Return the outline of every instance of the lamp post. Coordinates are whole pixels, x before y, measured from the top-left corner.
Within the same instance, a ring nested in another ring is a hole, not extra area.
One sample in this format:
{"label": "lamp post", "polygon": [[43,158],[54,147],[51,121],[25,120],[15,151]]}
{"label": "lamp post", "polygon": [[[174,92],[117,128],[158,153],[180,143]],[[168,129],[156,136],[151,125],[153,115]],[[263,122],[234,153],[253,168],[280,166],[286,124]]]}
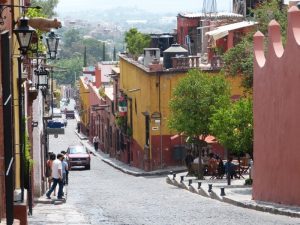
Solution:
{"label": "lamp post", "polygon": [[[2,36],[1,40],[2,56],[1,54],[2,73],[10,76],[2,79],[4,104],[3,111],[3,116],[4,120],[3,125],[4,135],[4,148],[5,156],[4,154],[5,166],[5,181],[6,203],[6,221],[8,225],[13,224],[14,218],[14,183],[13,164],[14,160],[13,148],[13,144],[11,136],[13,132],[12,122],[12,109],[13,105],[12,103],[11,80],[11,67],[10,60],[11,54],[10,43],[8,40],[8,32],[5,32]],[[17,83],[18,89],[19,125],[19,147],[21,163],[20,165],[21,195],[21,202],[24,198],[24,179],[25,175],[24,158],[24,128],[22,120],[23,109],[22,80],[22,74],[21,65],[23,56],[18,56],[18,79]],[[19,26],[13,30],[17,38],[20,48],[19,48],[21,55],[25,55],[29,47],[32,35],[34,31],[28,24],[28,20],[25,16],[20,19]],[[5,17],[2,14],[5,8],[20,7],[22,6],[8,5],[0,5],[0,24],[3,25]]]}
{"label": "lamp post", "polygon": [[[21,201],[24,201],[24,192],[25,170],[25,134],[25,128],[22,119],[25,113],[23,109],[24,100],[24,96],[22,92],[22,76],[21,65],[23,57],[18,57],[18,75],[19,109],[19,137],[21,165]],[[13,30],[17,38],[21,55],[26,55],[31,43],[32,34],[36,31],[28,25],[28,18],[23,16],[20,20],[20,24],[17,28]],[[28,187],[29,209],[29,213],[32,214],[32,197],[30,179],[30,174],[29,176]]]}
{"label": "lamp post", "polygon": [[[51,31],[46,38],[46,42],[48,50],[49,58],[53,60],[56,59],[58,46],[60,38],[59,37],[59,36],[52,31]],[[53,70],[51,66],[51,68],[51,103],[51,116],[53,116]]]}

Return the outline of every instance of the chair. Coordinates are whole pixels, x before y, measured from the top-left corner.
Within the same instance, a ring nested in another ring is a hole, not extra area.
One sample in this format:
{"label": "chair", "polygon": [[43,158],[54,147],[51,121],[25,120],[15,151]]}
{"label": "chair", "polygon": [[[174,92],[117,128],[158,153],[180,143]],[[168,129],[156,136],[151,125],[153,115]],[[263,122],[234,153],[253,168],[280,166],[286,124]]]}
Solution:
{"label": "chair", "polygon": [[248,171],[250,167],[249,160],[250,162],[250,159],[246,157],[242,157],[244,158],[241,158],[240,165],[241,174],[246,174]]}

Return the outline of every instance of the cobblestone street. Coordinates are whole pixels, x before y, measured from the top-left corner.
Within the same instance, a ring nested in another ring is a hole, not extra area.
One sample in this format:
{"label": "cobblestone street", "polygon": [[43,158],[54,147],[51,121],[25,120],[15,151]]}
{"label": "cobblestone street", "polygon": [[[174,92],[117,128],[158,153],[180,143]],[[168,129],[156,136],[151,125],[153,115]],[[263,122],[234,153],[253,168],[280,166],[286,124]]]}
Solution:
{"label": "cobblestone street", "polygon": [[[166,176],[148,177],[136,177],[125,174],[111,167],[105,163],[97,156],[92,156],[91,170],[74,170],[70,171],[67,202],[61,205],[45,204],[37,204],[33,210],[33,215],[29,220],[29,225],[64,224],[127,225],[180,225],[193,224],[197,225],[214,224],[241,224],[245,225],[250,224],[281,224],[300,224],[300,219],[270,214],[248,209],[241,208],[210,199],[199,196],[167,184],[165,180]],[[50,137],[50,150],[56,153],[66,149],[71,144],[81,143],[74,132],[76,120],[68,120],[68,125],[66,129],[66,134],[59,136],[59,138]]]}

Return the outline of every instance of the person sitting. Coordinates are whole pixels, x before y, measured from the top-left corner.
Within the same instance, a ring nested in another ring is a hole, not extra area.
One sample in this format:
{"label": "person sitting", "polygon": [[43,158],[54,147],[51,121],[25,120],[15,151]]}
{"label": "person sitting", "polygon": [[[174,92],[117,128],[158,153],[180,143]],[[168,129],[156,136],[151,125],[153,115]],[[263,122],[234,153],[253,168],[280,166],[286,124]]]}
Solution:
{"label": "person sitting", "polygon": [[229,157],[227,162],[225,164],[225,172],[227,175],[228,176],[232,179],[234,178],[232,177],[239,178],[236,173],[236,165],[232,163],[233,158],[231,157]]}
{"label": "person sitting", "polygon": [[217,158],[218,165],[217,172],[217,178],[222,179],[225,173],[225,169],[223,161],[218,155]]}
{"label": "person sitting", "polygon": [[214,157],[214,154],[213,153],[209,153],[208,167],[208,171],[209,175],[215,176],[217,172],[217,165],[218,167],[217,161]]}

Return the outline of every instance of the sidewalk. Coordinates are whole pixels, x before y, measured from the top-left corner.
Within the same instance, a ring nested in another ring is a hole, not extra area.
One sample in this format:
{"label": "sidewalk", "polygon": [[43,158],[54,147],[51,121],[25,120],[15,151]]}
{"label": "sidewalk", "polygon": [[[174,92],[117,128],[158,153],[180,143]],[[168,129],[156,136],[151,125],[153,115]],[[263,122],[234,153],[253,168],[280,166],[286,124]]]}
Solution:
{"label": "sidewalk", "polygon": [[46,196],[47,191],[43,196],[42,196],[38,198],[35,198],[34,201],[35,204],[53,204],[58,205],[62,204],[66,202],[67,198],[68,191],[67,190],[67,186],[65,185],[63,189],[64,197],[63,195],[64,199],[60,200],[61,199],[57,199],[58,186],[57,184],[56,191],[56,195],[55,197],[53,192],[51,195],[51,199],[48,199]]}
{"label": "sidewalk", "polygon": [[[246,179],[233,179],[230,186],[227,185],[227,179],[208,179],[211,177],[205,177],[205,180],[198,180],[194,177],[187,177],[185,173],[177,173],[175,178],[173,175],[167,175],[166,182],[170,184],[189,191],[206,197],[214,199],[234,205],[242,207],[270,213],[289,216],[294,217],[300,217],[300,207],[296,207],[279,204],[272,203],[260,201],[256,201],[252,199],[252,186],[244,185]],[[224,188],[225,196],[221,196],[221,188]],[[211,191],[209,191],[209,185],[213,185]],[[183,182],[181,182],[181,176],[183,176]],[[247,179],[249,176],[243,176]],[[191,185],[188,184],[192,181]],[[198,184],[199,181],[202,184]]]}
{"label": "sidewalk", "polygon": [[183,172],[187,170],[185,166],[182,166],[170,167],[162,169],[149,172],[147,172],[141,169],[133,167],[118,160],[110,157],[109,155],[104,153],[100,150],[99,151],[95,151],[93,146],[89,141],[86,136],[82,134],[77,132],[77,130],[75,130],[76,135],[81,139],[81,143],[90,151],[95,155],[101,158],[102,161],[123,172],[130,175],[137,176],[146,176],[165,175],[170,174],[170,171],[178,173]]}

